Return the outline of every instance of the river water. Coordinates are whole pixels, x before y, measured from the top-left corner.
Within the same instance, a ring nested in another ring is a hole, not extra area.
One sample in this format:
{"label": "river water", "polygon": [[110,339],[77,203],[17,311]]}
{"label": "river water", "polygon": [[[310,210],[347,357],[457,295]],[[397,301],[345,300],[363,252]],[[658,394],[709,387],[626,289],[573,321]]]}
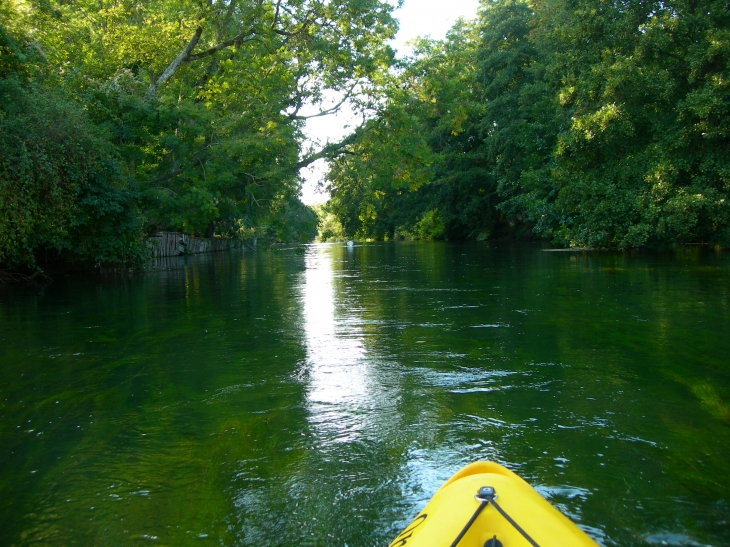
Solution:
{"label": "river water", "polygon": [[172,259],[161,270],[131,277],[68,277],[43,288],[5,288],[0,294],[0,545],[127,545],[386,546],[452,473],[471,460],[492,459],[519,473],[603,546],[730,545],[730,263],[729,256],[692,248],[664,254],[552,252],[530,245],[386,243],[347,247],[337,244]]}

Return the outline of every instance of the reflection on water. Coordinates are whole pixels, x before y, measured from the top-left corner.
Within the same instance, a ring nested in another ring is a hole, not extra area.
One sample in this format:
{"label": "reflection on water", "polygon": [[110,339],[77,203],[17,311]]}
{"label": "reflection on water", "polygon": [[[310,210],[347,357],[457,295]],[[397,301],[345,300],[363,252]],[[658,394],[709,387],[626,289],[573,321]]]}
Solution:
{"label": "reflection on water", "polygon": [[348,433],[340,429],[358,427],[352,420],[367,407],[371,390],[368,367],[361,331],[359,327],[358,306],[345,310],[340,302],[336,310],[334,280],[331,255],[308,255],[302,288],[303,317],[307,348],[306,373],[308,377],[307,397],[311,416],[318,428],[334,428],[333,432],[349,437],[353,432]]}
{"label": "reflection on water", "polygon": [[309,246],[304,255],[292,249],[175,259],[140,277],[60,279],[47,288],[15,288],[0,293],[0,545],[123,545],[143,541],[174,545],[385,545],[454,470],[475,459],[494,459],[517,471],[603,545],[730,545],[730,366],[730,266],[727,255],[680,250],[677,254],[544,253],[534,246],[392,244]]}

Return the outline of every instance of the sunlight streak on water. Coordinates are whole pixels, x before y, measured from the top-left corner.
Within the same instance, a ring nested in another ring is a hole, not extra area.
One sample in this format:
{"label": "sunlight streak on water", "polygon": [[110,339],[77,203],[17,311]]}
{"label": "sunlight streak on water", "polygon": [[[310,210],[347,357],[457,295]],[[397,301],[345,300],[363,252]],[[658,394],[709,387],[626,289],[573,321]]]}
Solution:
{"label": "sunlight streak on water", "polygon": [[328,252],[307,256],[302,293],[304,325],[307,353],[305,375],[308,381],[306,393],[310,420],[324,443],[350,441],[363,429],[361,417],[370,404],[372,383],[363,345],[362,331],[358,324],[356,312],[349,310],[345,313],[336,305],[332,259]]}
{"label": "sunlight streak on water", "polygon": [[[302,290],[304,325],[306,336],[308,369],[310,376],[310,386],[307,398],[313,403],[339,403],[366,395],[367,390],[366,371],[363,360],[365,354],[360,330],[357,326],[357,316],[351,313],[344,317],[337,316],[331,255],[325,253],[307,257],[306,269]],[[348,323],[344,329],[342,323]]]}

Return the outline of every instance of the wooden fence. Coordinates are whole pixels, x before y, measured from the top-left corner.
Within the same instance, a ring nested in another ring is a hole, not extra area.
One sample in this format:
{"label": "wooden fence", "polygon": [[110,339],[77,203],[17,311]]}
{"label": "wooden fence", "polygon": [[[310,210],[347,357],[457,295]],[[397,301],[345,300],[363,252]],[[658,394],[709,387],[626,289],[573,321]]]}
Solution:
{"label": "wooden fence", "polygon": [[155,236],[148,238],[147,242],[151,249],[152,253],[152,258],[156,258],[178,256],[188,254],[196,254],[223,251],[233,248],[239,248],[242,246],[241,242],[225,238],[195,238],[179,232],[160,232]]}

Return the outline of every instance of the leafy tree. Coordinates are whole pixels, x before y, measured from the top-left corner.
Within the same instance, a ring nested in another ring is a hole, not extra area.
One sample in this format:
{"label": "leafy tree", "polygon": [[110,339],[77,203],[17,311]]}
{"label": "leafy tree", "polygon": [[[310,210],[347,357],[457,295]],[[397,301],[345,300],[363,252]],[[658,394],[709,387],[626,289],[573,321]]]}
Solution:
{"label": "leafy tree", "polygon": [[14,37],[4,27],[1,34],[3,43],[0,51],[0,193],[0,263],[19,271],[38,270],[38,260],[58,259],[90,263],[139,261],[144,258],[145,250],[142,241],[141,221],[136,205],[135,189],[126,183],[114,150],[105,131],[92,123],[83,109],[57,89],[33,77],[33,65],[38,56],[22,37]]}
{"label": "leafy tree", "polygon": [[331,212],[326,204],[317,204],[313,208],[318,218],[318,232],[316,240],[320,242],[331,242],[344,241],[346,238],[343,228],[335,214]]}
{"label": "leafy tree", "polygon": [[583,244],[624,248],[676,241],[706,241],[729,244],[727,199],[729,163],[727,74],[730,66],[730,44],[727,32],[730,15],[722,2],[633,2],[617,4],[583,1],[577,11],[572,5],[557,3],[551,7],[551,15],[564,23],[547,29],[543,39],[572,52],[572,59],[558,62],[572,64],[575,76],[558,90],[567,108],[574,111],[569,130],[562,135],[555,151],[554,183],[558,191],[554,204],[561,221],[551,232],[567,244]]}
{"label": "leafy tree", "polygon": [[386,84],[387,99],[376,116],[365,125],[345,154],[333,161],[329,173],[330,209],[335,212],[348,236],[384,238],[397,237],[442,238],[480,229],[489,224],[491,210],[482,206],[493,192],[479,167],[481,159],[475,151],[479,136],[473,120],[480,106],[474,99],[473,29],[465,24],[454,28],[445,43],[423,40],[418,43],[414,59],[404,65]]}
{"label": "leafy tree", "polygon": [[[299,157],[302,125],[307,116],[300,114],[303,105],[322,102],[326,90],[339,90],[354,96],[368,87],[369,77],[387,66],[393,53],[383,42],[394,33],[395,23],[390,17],[391,5],[377,0],[223,2],[192,4],[163,0],[142,4],[131,2],[103,3],[80,1],[55,5],[53,13],[38,9],[34,14],[46,30],[44,39],[55,47],[52,63],[59,66],[72,60],[65,83],[88,105],[98,121],[109,124],[143,191],[145,210],[149,213],[150,229],[167,227],[211,235],[217,223],[233,215],[254,222],[271,214],[282,191],[293,197],[298,194],[298,169],[311,160]],[[51,24],[54,17],[66,25]]]}
{"label": "leafy tree", "polygon": [[[313,237],[316,219],[299,201],[299,169],[318,158],[330,156],[343,148],[339,142],[303,154],[303,124],[309,117],[329,114],[346,103],[361,111],[371,108],[377,99],[376,82],[392,63],[393,53],[386,42],[397,29],[390,2],[378,0],[258,0],[254,2],[215,0],[199,3],[159,0],[141,3],[128,0],[51,0],[42,2],[4,2],[0,8],[0,67],[4,79],[16,78],[18,85],[5,82],[5,92],[14,94],[3,122],[16,130],[4,134],[3,169],[8,189],[21,184],[32,163],[40,182],[40,151],[26,151],[18,140],[27,124],[35,124],[38,148],[44,138],[67,142],[68,161],[52,191],[28,193],[27,207],[12,203],[8,196],[3,211],[14,211],[14,226],[5,230],[14,248],[25,249],[26,263],[31,264],[34,250],[44,245],[74,247],[66,242],[72,226],[78,227],[78,248],[102,261],[131,249],[126,234],[140,210],[145,232],[172,229],[211,236],[215,233],[236,234],[241,227],[274,226],[275,237]],[[20,251],[10,250],[0,260],[11,264],[20,259]],[[52,127],[39,121],[48,114],[49,121],[67,117],[67,122]],[[325,107],[332,93],[340,94],[341,102],[333,107]],[[117,222],[118,242],[108,227]],[[43,225],[56,228],[35,236]]]}
{"label": "leafy tree", "polygon": [[[398,232],[411,237],[431,237],[431,231],[415,229],[438,217],[446,238],[477,238],[506,233],[549,237],[561,244],[624,248],[689,241],[730,245],[728,198],[730,163],[728,71],[730,67],[730,14],[721,0],[680,0],[668,2],[585,0],[484,0],[479,18],[473,25],[458,25],[444,42],[422,42],[417,53],[387,85],[387,101],[376,118],[363,129],[346,156],[335,161],[329,175],[333,206],[347,232],[382,237]],[[402,185],[402,171],[418,173],[416,185]]]}

